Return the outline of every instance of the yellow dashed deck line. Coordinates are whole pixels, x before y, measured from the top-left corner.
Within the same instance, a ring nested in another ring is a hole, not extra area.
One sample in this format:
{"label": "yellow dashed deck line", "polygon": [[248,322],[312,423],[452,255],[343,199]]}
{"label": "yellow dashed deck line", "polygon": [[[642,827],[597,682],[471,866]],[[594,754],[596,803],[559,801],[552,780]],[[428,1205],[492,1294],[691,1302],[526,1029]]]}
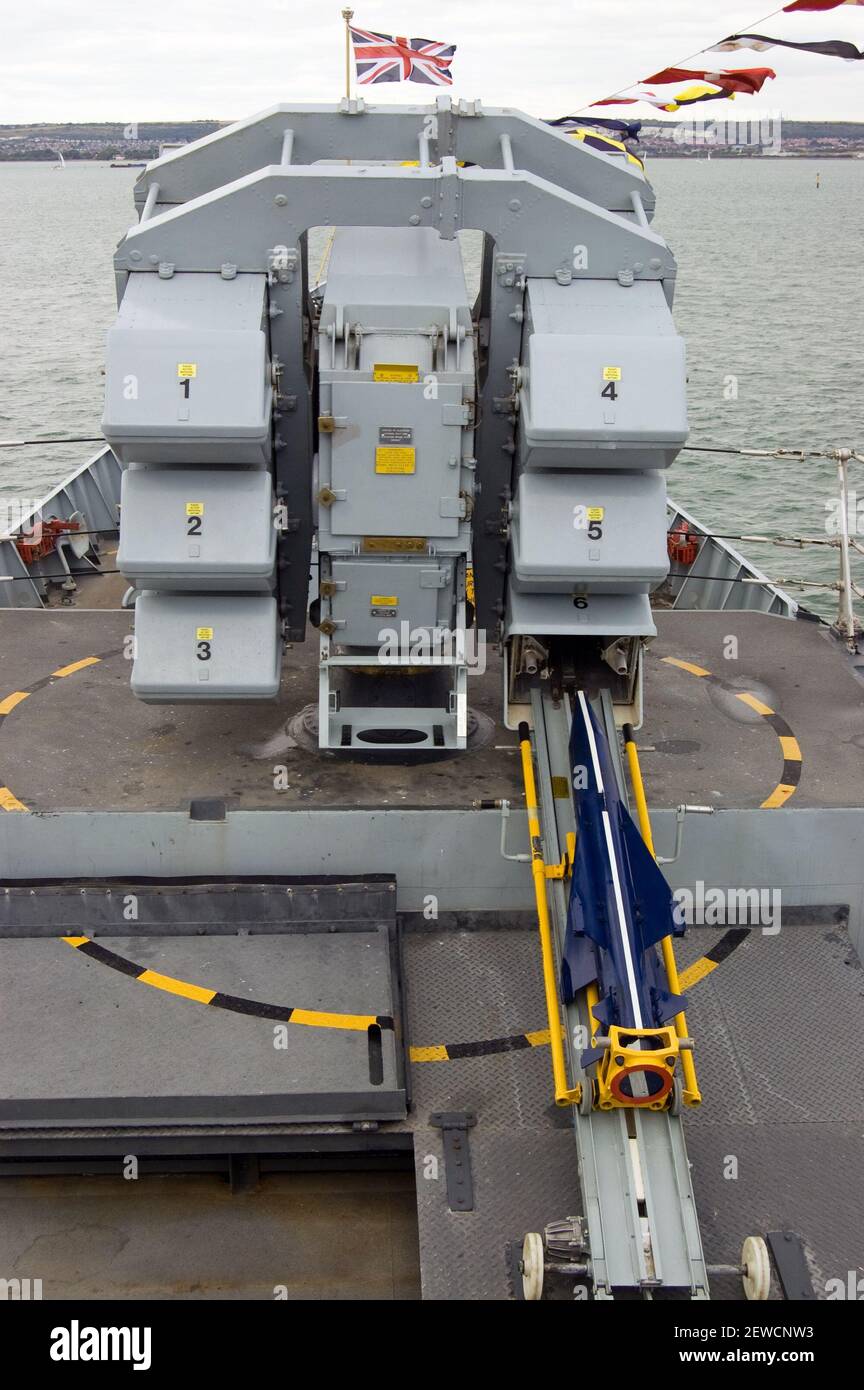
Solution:
{"label": "yellow dashed deck line", "polygon": [[434,1062],[448,1062],[449,1058],[446,1047],[442,1045],[432,1046],[411,1046],[408,1051],[411,1062],[419,1063]]}
{"label": "yellow dashed deck line", "polygon": [[767,799],[761,803],[760,809],[774,809],[784,804],[796,791],[796,787],[788,784],[779,784]]}
{"label": "yellow dashed deck line", "polygon": [[[110,968],[121,968],[124,975],[161,991],[205,1005],[214,1003],[221,1008],[231,1008],[231,1003],[241,1003],[215,990],[206,988],[151,970],[141,969],[134,963],[100,947],[102,962]],[[373,1026],[384,1026],[378,1015],[358,1015],[285,1007],[285,1022],[313,1028],[366,1032]],[[84,936],[63,936],[62,941],[73,948],[84,947],[91,943],[91,938]],[[269,1005],[261,1005],[259,1016],[273,1018],[273,1008]],[[234,1011],[254,1014],[256,1003],[250,1000],[248,1008],[241,1008]],[[85,957],[92,958],[91,952],[83,951]],[[134,975],[128,967],[141,971]],[[386,1026],[391,1027],[393,1022],[388,1021]]]}
{"label": "yellow dashed deck line", "polygon": [[[785,804],[797,791],[799,769],[787,764],[803,764],[803,755],[800,745],[794,735],[780,733],[776,726],[788,727],[775,710],[750,692],[730,691],[737,699],[761,716],[773,721],[784,762],[783,772],[796,777],[795,783],[779,783],[770,794],[760,805],[760,809],[775,809]],[[700,677],[709,677],[728,691],[728,687],[708,670],[673,657],[662,657],[661,661]]]}
{"label": "yellow dashed deck line", "polygon": [[795,761],[803,761],[803,756],[797,740],[794,736],[777,735],[783,752],[784,759]]}
{"label": "yellow dashed deck line", "polygon": [[177,995],[207,1005],[215,997],[216,991],[200,987],[153,971],[148,970],[137,977],[137,981],[151,986],[165,992]]}
{"label": "yellow dashed deck line", "polygon": [[[28,812],[29,808],[15,796],[9,787],[0,787],[0,810],[7,812]],[[0,717],[6,716],[31,695],[33,691],[14,691],[0,701]],[[84,668],[100,662],[102,658],[91,656],[52,671],[52,677],[66,677]]]}
{"label": "yellow dashed deck line", "polygon": [[29,808],[15,796],[8,787],[0,787],[0,808],[8,812],[27,812]]}
{"label": "yellow dashed deck line", "polygon": [[30,692],[26,691],[17,691],[4,698],[0,703],[0,715],[5,715],[11,712],[16,706],[29,697]]}
{"label": "yellow dashed deck line", "polygon": [[660,659],[666,663],[677,667],[699,677],[706,677],[711,674],[709,671],[694,664],[675,658],[669,657],[665,657]]}
{"label": "yellow dashed deck line", "polygon": [[773,709],[765,704],[752,694],[748,692],[737,692],[735,698],[736,698],[747,705],[760,715],[765,716],[772,716],[775,712]]}
{"label": "yellow dashed deck line", "polygon": [[378,1024],[377,1015],[361,1015],[339,1014],[294,1008],[291,1013],[290,1020],[291,1024],[366,1032],[372,1026]]}
{"label": "yellow dashed deck line", "polygon": [[91,656],[57,669],[52,672],[52,677],[66,677],[84,668],[100,662],[100,657]]}
{"label": "yellow dashed deck line", "polygon": [[682,993],[687,991],[718,967],[718,963],[703,956],[679,973],[679,986]]}

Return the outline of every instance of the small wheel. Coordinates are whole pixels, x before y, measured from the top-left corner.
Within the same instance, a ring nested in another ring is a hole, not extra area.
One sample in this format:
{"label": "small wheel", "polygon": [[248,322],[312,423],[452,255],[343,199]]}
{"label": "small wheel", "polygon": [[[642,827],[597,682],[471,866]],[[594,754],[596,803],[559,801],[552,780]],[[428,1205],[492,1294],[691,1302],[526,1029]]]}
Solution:
{"label": "small wheel", "polygon": [[526,1234],[523,1241],[521,1267],[524,1301],[540,1301],[542,1297],[544,1278],[544,1267],[545,1255],[542,1237],[537,1232]]}
{"label": "small wheel", "polygon": [[759,1236],[748,1236],[742,1245],[741,1263],[744,1271],[742,1276],[745,1298],[750,1301],[766,1301],[769,1297],[771,1277],[771,1271],[769,1253],[765,1240]]}
{"label": "small wheel", "polygon": [[674,1078],[668,1111],[670,1115],[677,1116],[681,1113],[683,1102],[683,1084],[680,1073],[677,1073]]}
{"label": "small wheel", "polygon": [[583,1072],[581,1079],[581,1096],[578,1106],[579,1114],[583,1116],[589,1116],[593,1110],[593,1082],[588,1073]]}

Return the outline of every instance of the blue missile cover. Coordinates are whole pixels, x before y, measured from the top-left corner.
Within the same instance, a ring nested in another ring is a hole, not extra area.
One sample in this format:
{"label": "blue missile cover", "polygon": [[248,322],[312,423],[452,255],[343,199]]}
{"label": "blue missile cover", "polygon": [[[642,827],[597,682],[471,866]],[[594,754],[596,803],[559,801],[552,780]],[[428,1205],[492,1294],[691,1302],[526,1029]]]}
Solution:
{"label": "blue missile cover", "polygon": [[583,692],[577,693],[570,743],[573,792],[577,816],[577,845],[571,885],[562,969],[562,991],[566,1003],[591,981],[598,981],[600,999],[593,1011],[600,1025],[639,1028],[659,1027],[668,1022],[683,1008],[683,996],[670,994],[656,944],[670,934],[681,935],[685,926],[669,887],[622,800],[606,740]]}

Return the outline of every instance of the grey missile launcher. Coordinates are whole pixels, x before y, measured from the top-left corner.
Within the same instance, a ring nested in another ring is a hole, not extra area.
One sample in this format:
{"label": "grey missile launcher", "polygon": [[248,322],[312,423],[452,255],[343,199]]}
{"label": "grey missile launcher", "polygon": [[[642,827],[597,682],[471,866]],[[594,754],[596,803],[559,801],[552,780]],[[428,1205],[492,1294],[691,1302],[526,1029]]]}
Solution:
{"label": "grey missile launcher", "polygon": [[117,564],[137,593],[133,692],[145,701],[160,702],[274,698],[279,690],[282,648],[276,599],[276,543],[272,465],[273,391],[268,329],[267,279],[265,274],[237,276],[227,273],[130,276],[115,325],[108,333],[104,432],[125,468],[121,490],[121,530]]}
{"label": "grey missile launcher", "polygon": [[[465,747],[467,736],[467,670],[465,656],[466,574],[470,556],[475,467],[474,449],[475,338],[459,246],[430,229],[352,228],[335,232],[319,326],[319,458],[315,493],[320,581],[316,619],[321,631],[319,738],[321,747]],[[410,722],[401,700],[410,694]]]}
{"label": "grey missile launcher", "polygon": [[[649,224],[654,200],[638,161],[598,153],[523,115],[441,100],[436,107],[367,111],[362,103],[271,112],[160,160],[142,189],[141,220],[117,250],[120,315],[110,335],[104,433],[126,468],[119,563],[137,593],[138,642],[132,687],[145,700],[262,699],[277,695],[284,645],[303,641],[308,619],[319,631],[318,744],[327,749],[463,749],[470,727],[468,650],[475,639],[505,653],[505,720],[512,728],[527,710],[527,685],[539,673],[595,685],[611,676],[620,717],[640,721],[642,645],[654,635],[648,595],[666,577],[664,470],[686,437],[683,349],[669,316],[675,262]],[[310,284],[307,249],[310,228],[334,227],[326,286]],[[482,232],[479,296],[469,301],[456,233]]]}
{"label": "grey missile launcher", "polygon": [[514,728],[527,713],[527,686],[541,668],[566,666],[584,685],[597,688],[614,676],[613,695],[622,719],[641,724],[641,645],[656,634],[648,596],[668,575],[665,470],[687,438],[684,350],[660,284],[636,281],[628,271],[614,280],[564,283],[527,278],[522,362],[517,372],[518,416],[515,495],[511,511],[511,557],[505,625],[508,659],[508,725]]}

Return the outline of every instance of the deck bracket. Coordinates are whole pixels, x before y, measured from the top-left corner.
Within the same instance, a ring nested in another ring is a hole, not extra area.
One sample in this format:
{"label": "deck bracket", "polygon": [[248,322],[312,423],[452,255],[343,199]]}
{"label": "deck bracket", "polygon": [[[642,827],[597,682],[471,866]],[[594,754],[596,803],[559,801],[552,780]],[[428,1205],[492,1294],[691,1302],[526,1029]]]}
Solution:
{"label": "deck bracket", "polygon": [[766,1233],[766,1238],[786,1301],[812,1301],[816,1300],[803,1243],[799,1235],[791,1231],[775,1231]]}
{"label": "deck bracket", "polygon": [[474,1211],[474,1193],[468,1132],[470,1128],[476,1125],[476,1115],[468,1110],[467,1111],[437,1112],[430,1115],[430,1126],[442,1130],[448,1208],[453,1212]]}

